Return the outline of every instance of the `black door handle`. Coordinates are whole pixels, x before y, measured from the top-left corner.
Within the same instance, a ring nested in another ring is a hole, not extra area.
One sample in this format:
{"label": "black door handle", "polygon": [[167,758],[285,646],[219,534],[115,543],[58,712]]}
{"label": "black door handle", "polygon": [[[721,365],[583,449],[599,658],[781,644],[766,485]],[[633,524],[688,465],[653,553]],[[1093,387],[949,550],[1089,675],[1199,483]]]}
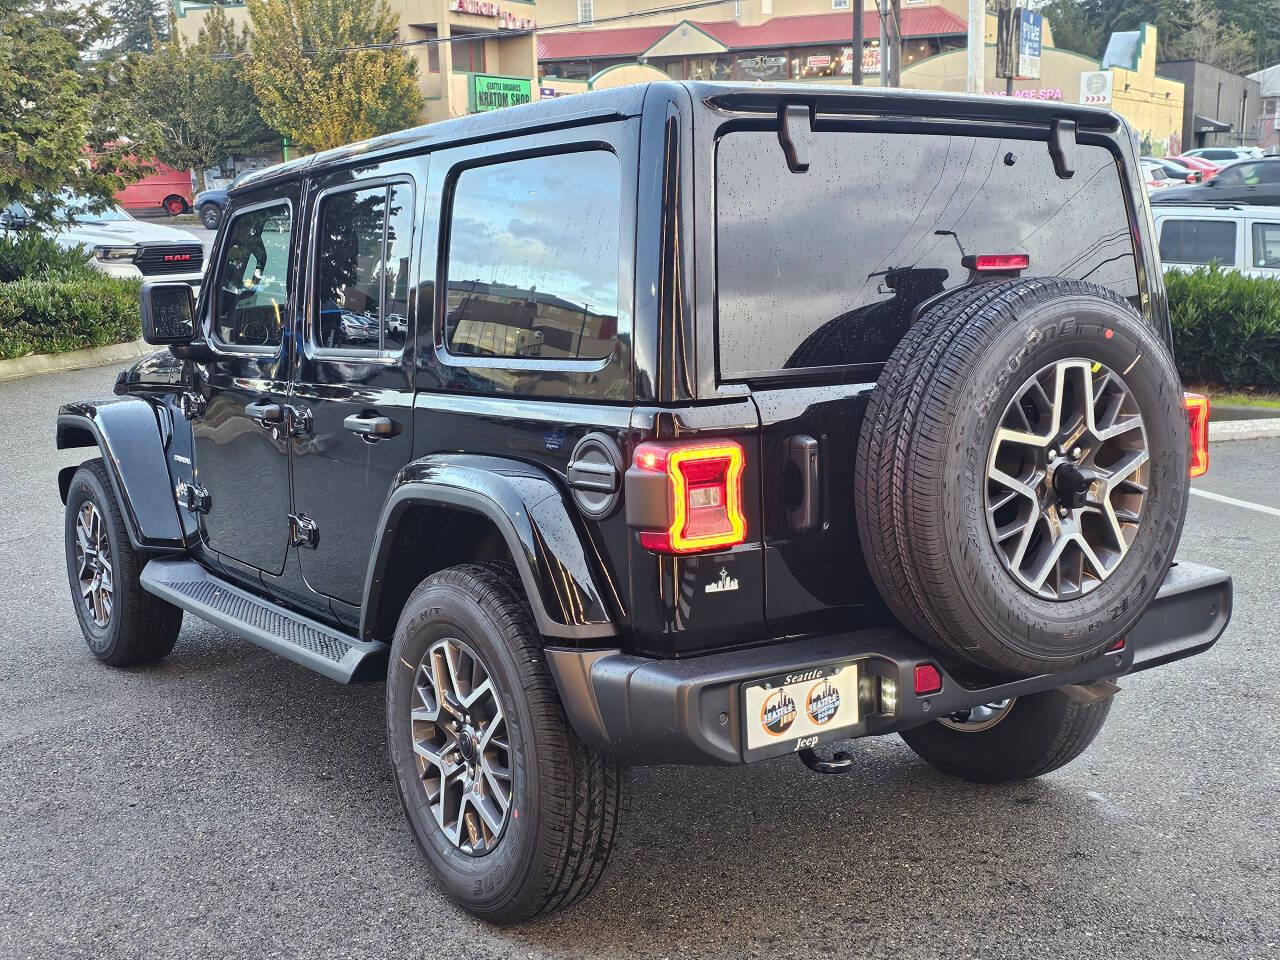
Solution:
{"label": "black door handle", "polygon": [[284,407],[280,404],[267,401],[255,401],[245,405],[245,415],[263,425],[274,424],[282,424],[284,420]]}
{"label": "black door handle", "polygon": [[402,424],[393,418],[375,415],[354,414],[344,418],[344,425],[345,429],[361,435],[366,439],[374,440],[384,437],[389,437],[397,435],[402,431]]}

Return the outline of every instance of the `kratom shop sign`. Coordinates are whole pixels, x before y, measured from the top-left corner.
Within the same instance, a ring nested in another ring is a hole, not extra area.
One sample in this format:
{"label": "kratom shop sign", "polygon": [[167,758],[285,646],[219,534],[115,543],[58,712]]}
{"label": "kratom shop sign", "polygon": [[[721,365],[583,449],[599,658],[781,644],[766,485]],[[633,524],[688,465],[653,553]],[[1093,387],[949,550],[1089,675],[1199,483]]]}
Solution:
{"label": "kratom shop sign", "polygon": [[531,102],[532,79],[476,74],[471,77],[469,104],[471,113],[485,112]]}

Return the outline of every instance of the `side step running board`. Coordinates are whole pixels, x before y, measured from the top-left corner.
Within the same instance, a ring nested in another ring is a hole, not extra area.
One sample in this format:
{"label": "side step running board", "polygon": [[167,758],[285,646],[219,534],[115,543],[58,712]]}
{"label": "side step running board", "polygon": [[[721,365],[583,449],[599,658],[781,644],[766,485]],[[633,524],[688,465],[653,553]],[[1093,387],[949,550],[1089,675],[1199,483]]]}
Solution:
{"label": "side step running board", "polygon": [[341,683],[349,683],[363,662],[387,653],[388,645],[378,642],[364,642],[235,586],[190,560],[156,558],[148,562],[141,573],[140,582],[144,589],[223,629]]}

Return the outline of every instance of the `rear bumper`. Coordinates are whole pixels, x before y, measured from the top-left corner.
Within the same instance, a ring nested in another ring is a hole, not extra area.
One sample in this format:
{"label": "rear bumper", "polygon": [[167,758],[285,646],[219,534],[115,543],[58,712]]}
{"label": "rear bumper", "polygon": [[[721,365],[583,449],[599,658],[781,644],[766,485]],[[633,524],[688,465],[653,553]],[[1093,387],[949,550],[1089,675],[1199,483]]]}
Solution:
{"label": "rear bumper", "polygon": [[[612,650],[583,651],[549,647],[546,654],[571,723],[584,742],[642,763],[738,764],[775,756],[824,742],[905,730],[966,708],[1061,687],[1109,680],[1204,652],[1216,642],[1229,622],[1232,602],[1232,579],[1223,571],[1185,562],[1171,569],[1151,606],[1127,635],[1122,649],[1067,672],[985,684],[959,678],[963,666],[953,667],[905,631],[879,628],[770,644],[764,647],[677,660],[652,660]],[[803,741],[791,740],[748,750],[745,739],[743,684],[779,675],[796,674],[855,659],[859,666],[859,723]],[[941,691],[925,697],[913,694],[915,666],[926,663],[938,666],[942,676]],[[897,702],[892,712],[884,712],[877,693],[883,681],[896,684]]]}

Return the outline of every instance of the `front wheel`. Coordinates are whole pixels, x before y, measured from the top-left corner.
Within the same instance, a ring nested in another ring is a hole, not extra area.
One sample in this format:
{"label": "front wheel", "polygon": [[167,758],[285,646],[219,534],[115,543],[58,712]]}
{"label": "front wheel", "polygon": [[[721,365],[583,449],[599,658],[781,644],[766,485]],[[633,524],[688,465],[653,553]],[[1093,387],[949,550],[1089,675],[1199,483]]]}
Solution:
{"label": "front wheel", "polygon": [[423,855],[450,898],[474,914],[493,923],[518,922],[571,905],[592,891],[607,864],[618,824],[621,799],[620,770],[615,762],[584,746],[570,727],[544,659],[540,642],[514,572],[504,564],[473,564],[443,570],[415,588],[401,614],[392,645],[386,695],[389,748],[402,805]]}
{"label": "front wheel", "polygon": [[68,491],[65,518],[66,561],[73,603],[86,641],[92,653],[103,662],[120,667],[149,663],[165,657],[172,650],[179,633],[184,611],[143,590],[138,578],[145,560],[131,545],[104,461],[98,458],[83,463],[73,476]]}
{"label": "front wheel", "polygon": [[904,741],[919,756],[944,773],[981,783],[998,783],[1035,778],[1066,765],[1083,753],[1096,737],[1109,713],[1112,697],[1086,703],[1057,689],[988,704],[900,733]]}

